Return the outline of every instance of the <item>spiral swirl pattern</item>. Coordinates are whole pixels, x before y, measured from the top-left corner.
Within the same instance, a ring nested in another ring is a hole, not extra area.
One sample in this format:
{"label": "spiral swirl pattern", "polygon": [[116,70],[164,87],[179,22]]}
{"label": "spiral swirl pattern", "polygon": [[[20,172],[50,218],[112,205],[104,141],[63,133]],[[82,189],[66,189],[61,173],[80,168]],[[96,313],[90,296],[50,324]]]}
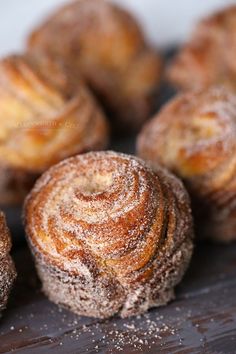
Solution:
{"label": "spiral swirl pattern", "polygon": [[200,233],[216,239],[227,241],[235,239],[235,224],[236,170],[236,98],[227,88],[219,87],[179,95],[167,104],[157,116],[144,127],[137,140],[137,146],[138,154],[145,159],[150,160],[154,164],[159,163],[173,171],[184,180],[195,205],[194,209]]}
{"label": "spiral swirl pattern", "polygon": [[107,317],[117,312],[122,316],[140,313],[151,307],[165,303],[173,296],[173,287],[181,278],[191,256],[192,244],[191,214],[187,195],[181,183],[159,167],[155,173],[143,162],[131,156],[110,152],[99,152],[80,155],[66,160],[47,171],[39,180],[27,199],[25,207],[25,219],[28,238],[33,251],[46,294],[54,301],[65,305],[78,313],[99,317]]}
{"label": "spiral swirl pattern", "polygon": [[[0,163],[10,167],[22,169],[27,171],[40,173],[53,164],[69,156],[90,150],[105,148],[108,138],[108,128],[105,118],[90,94],[83,85],[78,86],[78,90],[74,96],[70,97],[62,92],[62,87],[57,87],[59,75],[57,75],[57,79],[53,85],[51,76],[47,81],[46,78],[39,69],[40,63],[35,64],[32,59],[24,56],[10,56],[0,61],[0,115],[5,118],[1,120],[0,145]],[[46,65],[44,60],[42,65]]]}

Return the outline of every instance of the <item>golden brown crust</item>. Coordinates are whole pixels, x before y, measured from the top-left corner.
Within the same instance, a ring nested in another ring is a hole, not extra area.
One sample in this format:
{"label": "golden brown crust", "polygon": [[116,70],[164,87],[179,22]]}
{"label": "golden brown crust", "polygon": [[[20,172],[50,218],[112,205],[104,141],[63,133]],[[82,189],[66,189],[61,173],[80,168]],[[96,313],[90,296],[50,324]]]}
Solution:
{"label": "golden brown crust", "polygon": [[198,24],[190,40],[177,55],[168,71],[168,78],[174,85],[182,89],[193,89],[207,87],[217,84],[224,84],[236,89],[236,67],[235,63],[236,47],[236,6],[231,6],[205,19]]}
{"label": "golden brown crust", "polygon": [[53,164],[68,156],[78,153],[94,149],[100,149],[106,146],[108,138],[107,125],[104,116],[87,90],[81,85],[76,95],[68,99],[62,94],[60,90],[50,84],[45,79],[25,57],[21,56],[13,56],[3,59],[0,63],[0,113],[3,118],[1,122],[0,147],[0,160],[7,166],[24,169],[35,173],[43,171]]}
{"label": "golden brown crust", "polygon": [[184,179],[193,200],[195,214],[198,221],[198,227],[201,233],[213,238],[228,241],[236,238],[235,230],[236,226],[235,218],[236,212],[235,204],[236,196],[236,100],[234,95],[224,88],[212,88],[208,90],[198,91],[179,95],[168,103],[155,118],[146,125],[138,138],[137,145],[138,154],[143,158],[152,161],[153,164],[160,163],[176,173],[180,177]]}
{"label": "golden brown crust", "polygon": [[15,268],[12,260],[9,254],[11,247],[11,240],[9,230],[7,227],[5,218],[4,214],[0,211],[0,313],[5,308],[12,285],[15,278],[16,274]]}
{"label": "golden brown crust", "polygon": [[97,152],[77,156],[64,161],[47,171],[38,181],[25,202],[25,221],[28,240],[36,260],[37,267],[44,291],[52,301],[64,305],[79,314],[98,317],[108,317],[116,313],[123,317],[144,312],[150,307],[163,305],[173,298],[173,289],[183,276],[192,252],[192,223],[188,197],[181,183],[166,171],[157,166],[155,174],[142,160],[127,155],[110,152]]}
{"label": "golden brown crust", "polygon": [[137,129],[150,114],[152,110],[154,92],[159,84],[161,73],[161,59],[146,43],[143,35],[135,20],[125,11],[102,0],[79,0],[71,3],[60,9],[54,14],[40,27],[31,34],[28,45],[29,51],[37,54],[62,58],[71,67],[72,71],[81,73],[89,85],[101,100],[110,113],[111,118],[116,120],[117,125]]}
{"label": "golden brown crust", "polygon": [[34,55],[34,53],[27,53],[24,57],[25,62],[33,69],[51,86],[60,91],[62,96],[68,99],[68,100],[79,91],[81,86],[84,85],[82,81],[81,75],[75,73],[71,71],[69,66],[63,61],[58,57],[50,56]]}

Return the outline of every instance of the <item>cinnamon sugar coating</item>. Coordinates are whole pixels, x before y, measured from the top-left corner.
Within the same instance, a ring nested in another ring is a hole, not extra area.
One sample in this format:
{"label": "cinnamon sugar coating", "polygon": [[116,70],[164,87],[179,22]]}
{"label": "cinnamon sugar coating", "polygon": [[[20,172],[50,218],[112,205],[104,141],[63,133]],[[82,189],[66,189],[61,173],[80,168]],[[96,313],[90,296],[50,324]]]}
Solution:
{"label": "cinnamon sugar coating", "polygon": [[5,309],[10,291],[12,287],[13,282],[16,276],[15,268],[13,262],[9,253],[11,248],[11,242],[9,230],[7,227],[5,217],[3,213],[4,212],[0,212],[0,314]]}
{"label": "cinnamon sugar coating", "polygon": [[73,72],[82,76],[104,105],[117,129],[138,129],[141,125],[152,113],[154,100],[154,93],[159,85],[161,74],[161,59],[146,42],[143,33],[133,17],[125,11],[115,5],[103,0],[78,0],[68,4],[60,9],[49,18],[37,29],[31,35],[28,42],[29,52],[39,55],[58,57],[64,60]]}
{"label": "cinnamon sugar coating", "polygon": [[91,152],[68,159],[49,169],[38,181],[25,202],[24,216],[28,241],[34,256],[45,294],[54,302],[82,315],[104,318],[117,314],[123,317],[144,313],[150,307],[164,305],[174,297],[173,288],[181,279],[188,265],[192,252],[192,222],[188,196],[181,182],[161,167],[156,167],[155,173],[141,160],[132,156],[111,152]]}
{"label": "cinnamon sugar coating", "polygon": [[180,51],[174,60],[167,73],[169,80],[176,86],[182,89],[194,89],[205,88],[214,85],[223,84],[236,90],[236,66],[235,62],[236,50],[236,6],[234,5],[218,12],[199,22],[189,41]]}
{"label": "cinnamon sugar coating", "polygon": [[[14,189],[7,188],[6,197],[0,199],[0,204],[5,200],[21,199],[25,192],[23,187],[35,181],[35,177],[53,164],[69,156],[86,151],[105,148],[108,141],[108,127],[105,117],[88,91],[82,84],[77,85],[77,91],[71,96],[73,90],[71,86],[72,82],[58,62],[52,62],[42,59],[35,61],[32,56],[8,56],[0,61],[0,168],[5,171],[10,171],[9,186],[13,178]],[[0,180],[0,190],[4,190],[2,183],[4,174]],[[16,178],[20,175],[20,180],[18,184]],[[22,179],[25,185],[22,186]]]}
{"label": "cinnamon sugar coating", "polygon": [[174,172],[184,180],[192,198],[193,209],[196,219],[196,225],[201,236],[206,236],[226,242],[236,238],[236,209],[235,205],[236,195],[236,99],[234,94],[225,88],[218,87],[179,95],[164,106],[160,113],[144,127],[137,140],[138,155],[154,164],[159,163]]}

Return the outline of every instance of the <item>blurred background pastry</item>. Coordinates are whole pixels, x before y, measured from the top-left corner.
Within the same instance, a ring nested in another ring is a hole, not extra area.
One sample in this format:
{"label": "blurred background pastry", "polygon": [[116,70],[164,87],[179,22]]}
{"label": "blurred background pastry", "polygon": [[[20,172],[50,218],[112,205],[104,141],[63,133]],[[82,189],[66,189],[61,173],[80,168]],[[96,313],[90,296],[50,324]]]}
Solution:
{"label": "blurred background pastry", "polygon": [[236,219],[236,99],[234,94],[225,88],[216,88],[206,89],[178,95],[165,105],[160,112],[144,128],[137,140],[137,149],[139,156],[152,162],[154,166],[159,163],[174,172],[183,179],[191,195],[196,227],[200,236],[206,236],[226,242],[235,239]]}
{"label": "blurred background pastry", "polygon": [[[191,31],[199,20],[229,5],[235,4],[235,0],[218,0],[196,1],[183,0],[176,2],[172,0],[107,0],[125,9],[136,17],[142,27],[146,37],[151,44],[155,47],[163,49],[167,49],[178,46],[187,40]],[[51,13],[69,1],[67,0],[46,0],[36,1],[26,0],[17,7],[17,11],[12,11],[15,4],[15,0],[10,0],[1,3],[1,26],[3,33],[7,32],[8,36],[0,38],[0,55],[5,55],[16,51],[20,51],[24,48],[25,38],[36,24],[43,20]],[[20,17],[21,21],[17,21]]]}
{"label": "blurred background pastry", "polygon": [[68,85],[64,68],[60,76],[59,64],[53,64],[54,71],[48,70],[49,61],[36,62],[31,58],[19,55],[6,57],[0,61],[0,168],[1,172],[0,185],[1,197],[0,204],[8,204],[20,202],[25,194],[29,189],[36,177],[53,164],[69,156],[87,151],[105,148],[108,142],[108,126],[104,115],[92,96],[82,84],[78,85],[76,92],[71,96],[70,91],[70,82]]}
{"label": "blurred background pastry", "polygon": [[135,19],[126,11],[115,5],[103,0],[78,0],[66,5],[57,11],[50,17],[37,29],[29,36],[28,47],[29,51],[38,55],[58,57],[62,59],[76,75],[81,74],[85,81],[103,104],[111,120],[117,131],[126,131],[138,130],[142,124],[153,113],[155,95],[161,79],[161,58],[147,42],[141,29]]}

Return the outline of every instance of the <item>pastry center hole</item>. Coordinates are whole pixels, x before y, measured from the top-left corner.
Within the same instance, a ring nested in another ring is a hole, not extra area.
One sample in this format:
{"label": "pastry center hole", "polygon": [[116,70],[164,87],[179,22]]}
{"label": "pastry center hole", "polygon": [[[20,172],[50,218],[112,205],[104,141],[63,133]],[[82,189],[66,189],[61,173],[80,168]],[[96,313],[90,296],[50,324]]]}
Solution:
{"label": "pastry center hole", "polygon": [[80,192],[81,192],[85,195],[89,195],[98,194],[107,191],[111,186],[113,182],[113,179],[112,174],[108,174],[104,175],[98,173],[96,174],[84,176],[79,178],[77,182]]}

